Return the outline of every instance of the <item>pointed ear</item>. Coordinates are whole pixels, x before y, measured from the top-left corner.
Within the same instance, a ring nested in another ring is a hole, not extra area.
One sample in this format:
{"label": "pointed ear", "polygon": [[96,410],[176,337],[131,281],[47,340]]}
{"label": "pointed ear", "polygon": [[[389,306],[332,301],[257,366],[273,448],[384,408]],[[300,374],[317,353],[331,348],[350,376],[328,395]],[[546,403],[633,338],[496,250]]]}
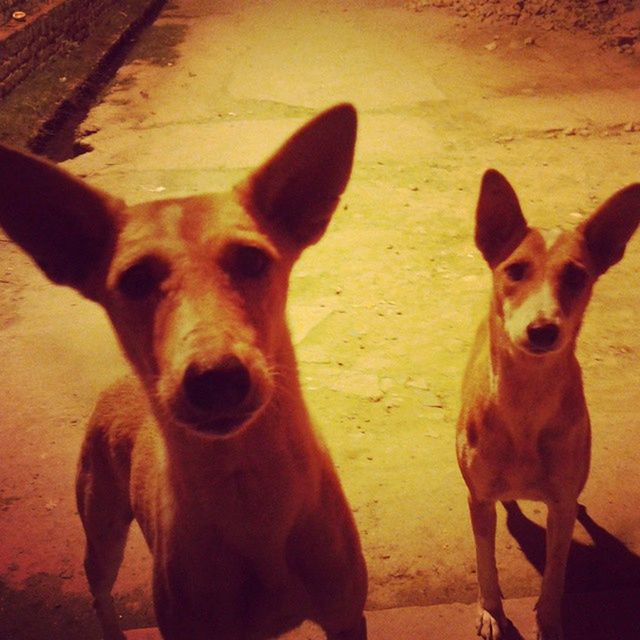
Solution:
{"label": "pointed ear", "polygon": [[587,247],[598,275],[602,274],[623,257],[627,243],[640,223],[640,182],[628,186],[617,192],[607,200],[584,222],[580,226],[584,236]]}
{"label": "pointed ear", "polygon": [[299,130],[265,163],[255,171],[239,189],[244,205],[256,215],[270,230],[294,243],[300,249],[319,240],[327,226],[349,179],[352,167],[357,125],[356,110],[350,104],[342,104],[323,112]]}
{"label": "pointed ear", "polygon": [[496,170],[490,169],[483,175],[476,214],[475,242],[491,269],[508,257],[524,238],[528,231],[528,227],[515,192],[505,177]]}
{"label": "pointed ear", "polygon": [[20,151],[0,146],[0,224],[10,238],[26,251],[53,282],[72,286],[89,298],[96,299],[99,277],[103,276],[113,251],[117,233],[116,213],[124,204],[91,187],[50,163]]}

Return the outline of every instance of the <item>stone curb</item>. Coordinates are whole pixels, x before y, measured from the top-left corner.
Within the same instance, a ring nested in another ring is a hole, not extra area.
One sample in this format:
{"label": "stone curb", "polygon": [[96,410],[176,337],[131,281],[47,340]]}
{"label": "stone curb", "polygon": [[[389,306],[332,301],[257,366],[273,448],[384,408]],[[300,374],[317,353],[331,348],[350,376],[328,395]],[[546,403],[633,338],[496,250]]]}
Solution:
{"label": "stone curb", "polygon": [[[477,608],[475,604],[453,603],[419,607],[407,607],[381,610],[367,611],[368,640],[471,640],[476,637],[475,625]],[[640,640],[640,589],[606,591],[581,594],[570,594],[565,597],[565,640]],[[536,636],[534,605],[536,597],[505,599],[504,608],[514,627],[504,640],[533,640]],[[324,640],[325,636],[319,628],[306,622],[301,627],[282,636],[281,640]],[[162,640],[156,628],[128,630],[126,636],[128,640]]]}

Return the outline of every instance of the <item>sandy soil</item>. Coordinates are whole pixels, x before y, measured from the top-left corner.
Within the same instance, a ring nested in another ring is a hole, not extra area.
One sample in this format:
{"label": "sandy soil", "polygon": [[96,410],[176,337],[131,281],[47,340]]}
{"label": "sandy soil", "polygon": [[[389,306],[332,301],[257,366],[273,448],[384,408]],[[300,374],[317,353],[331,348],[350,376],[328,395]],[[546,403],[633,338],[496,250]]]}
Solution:
{"label": "sandy soil", "polygon": [[445,9],[458,16],[489,23],[504,22],[523,25],[545,31],[554,30],[573,33],[586,32],[597,37],[603,47],[616,47],[619,52],[633,55],[639,53],[638,42],[640,38],[640,3],[636,0],[621,0],[617,1],[603,0],[451,0],[409,0],[405,6],[418,12],[433,7]]}
{"label": "sandy soil", "polygon": [[[418,12],[394,0],[300,3],[289,1],[236,3],[175,0],[164,13],[83,127],[93,151],[65,164],[68,169],[132,202],[226,188],[259,162],[311,114],[338,101],[352,100],[361,115],[354,175],[326,238],[304,256],[293,276],[290,313],[308,404],[332,450],[357,519],[370,567],[369,609],[474,600],[475,594],[474,556],[463,486],[452,448],[460,377],[476,323],[485,308],[490,276],[472,242],[472,217],[480,175],[489,165],[500,169],[513,181],[530,221],[543,226],[574,225],[616,189],[640,177],[640,67],[636,58],[600,49],[595,38],[500,22],[480,25],[427,7]],[[74,466],[85,421],[101,388],[125,367],[102,313],[72,292],[49,285],[10,242],[0,240],[0,358],[3,373],[0,490],[0,638],[98,638],[82,571],[82,535],[73,500]],[[640,334],[634,329],[640,308],[640,239],[635,238],[621,263],[598,283],[579,345],[594,428],[593,470],[582,500],[592,521],[590,534],[578,525],[569,588],[577,590],[640,586],[640,454],[636,445],[640,406]],[[508,598],[536,594],[543,508],[526,503],[510,534],[501,519],[497,545],[503,589]],[[151,624],[147,555],[137,530],[133,532],[117,591],[126,627]]]}

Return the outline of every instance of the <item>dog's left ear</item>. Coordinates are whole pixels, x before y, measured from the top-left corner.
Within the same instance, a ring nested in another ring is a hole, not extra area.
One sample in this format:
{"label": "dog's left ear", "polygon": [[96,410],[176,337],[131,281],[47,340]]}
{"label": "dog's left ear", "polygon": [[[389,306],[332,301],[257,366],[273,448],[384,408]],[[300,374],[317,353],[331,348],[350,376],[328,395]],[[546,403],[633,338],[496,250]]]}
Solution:
{"label": "dog's left ear", "polygon": [[640,182],[628,186],[617,192],[602,204],[580,227],[583,233],[587,248],[592,258],[597,274],[601,275],[622,258],[627,244],[640,223]]}
{"label": "dog's left ear", "polygon": [[0,224],[10,238],[29,254],[46,275],[55,283],[72,286],[88,298],[97,299],[100,282],[112,253],[117,234],[117,211],[124,206],[122,202],[88,185],[49,162],[26,153],[0,145]]}
{"label": "dog's left ear", "polygon": [[510,255],[525,237],[528,232],[528,226],[521,209],[519,201],[513,188],[507,179],[499,172],[493,169],[488,169],[483,176],[476,211],[475,242],[489,266],[493,269]]}
{"label": "dog's left ear", "polygon": [[323,112],[300,129],[265,163],[254,172],[238,189],[244,204],[272,231],[292,242],[301,249],[318,241],[326,229],[349,179],[352,167],[357,127],[357,116],[354,107],[348,104],[341,104]]}

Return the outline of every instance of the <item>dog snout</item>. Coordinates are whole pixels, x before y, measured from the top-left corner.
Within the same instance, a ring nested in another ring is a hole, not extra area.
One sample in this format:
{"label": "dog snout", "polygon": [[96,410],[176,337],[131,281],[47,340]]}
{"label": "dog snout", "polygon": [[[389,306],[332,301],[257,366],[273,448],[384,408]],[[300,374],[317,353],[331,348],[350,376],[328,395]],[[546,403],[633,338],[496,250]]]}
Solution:
{"label": "dog snout", "polygon": [[182,383],[185,396],[192,407],[200,411],[212,414],[224,414],[239,409],[248,396],[252,385],[250,372],[238,357],[232,355],[226,357],[212,366],[205,366],[192,362],[186,369]]}
{"label": "dog snout", "polygon": [[527,330],[527,336],[531,349],[536,352],[545,352],[554,348],[558,340],[560,332],[558,325],[550,322],[536,322],[528,325]]}

